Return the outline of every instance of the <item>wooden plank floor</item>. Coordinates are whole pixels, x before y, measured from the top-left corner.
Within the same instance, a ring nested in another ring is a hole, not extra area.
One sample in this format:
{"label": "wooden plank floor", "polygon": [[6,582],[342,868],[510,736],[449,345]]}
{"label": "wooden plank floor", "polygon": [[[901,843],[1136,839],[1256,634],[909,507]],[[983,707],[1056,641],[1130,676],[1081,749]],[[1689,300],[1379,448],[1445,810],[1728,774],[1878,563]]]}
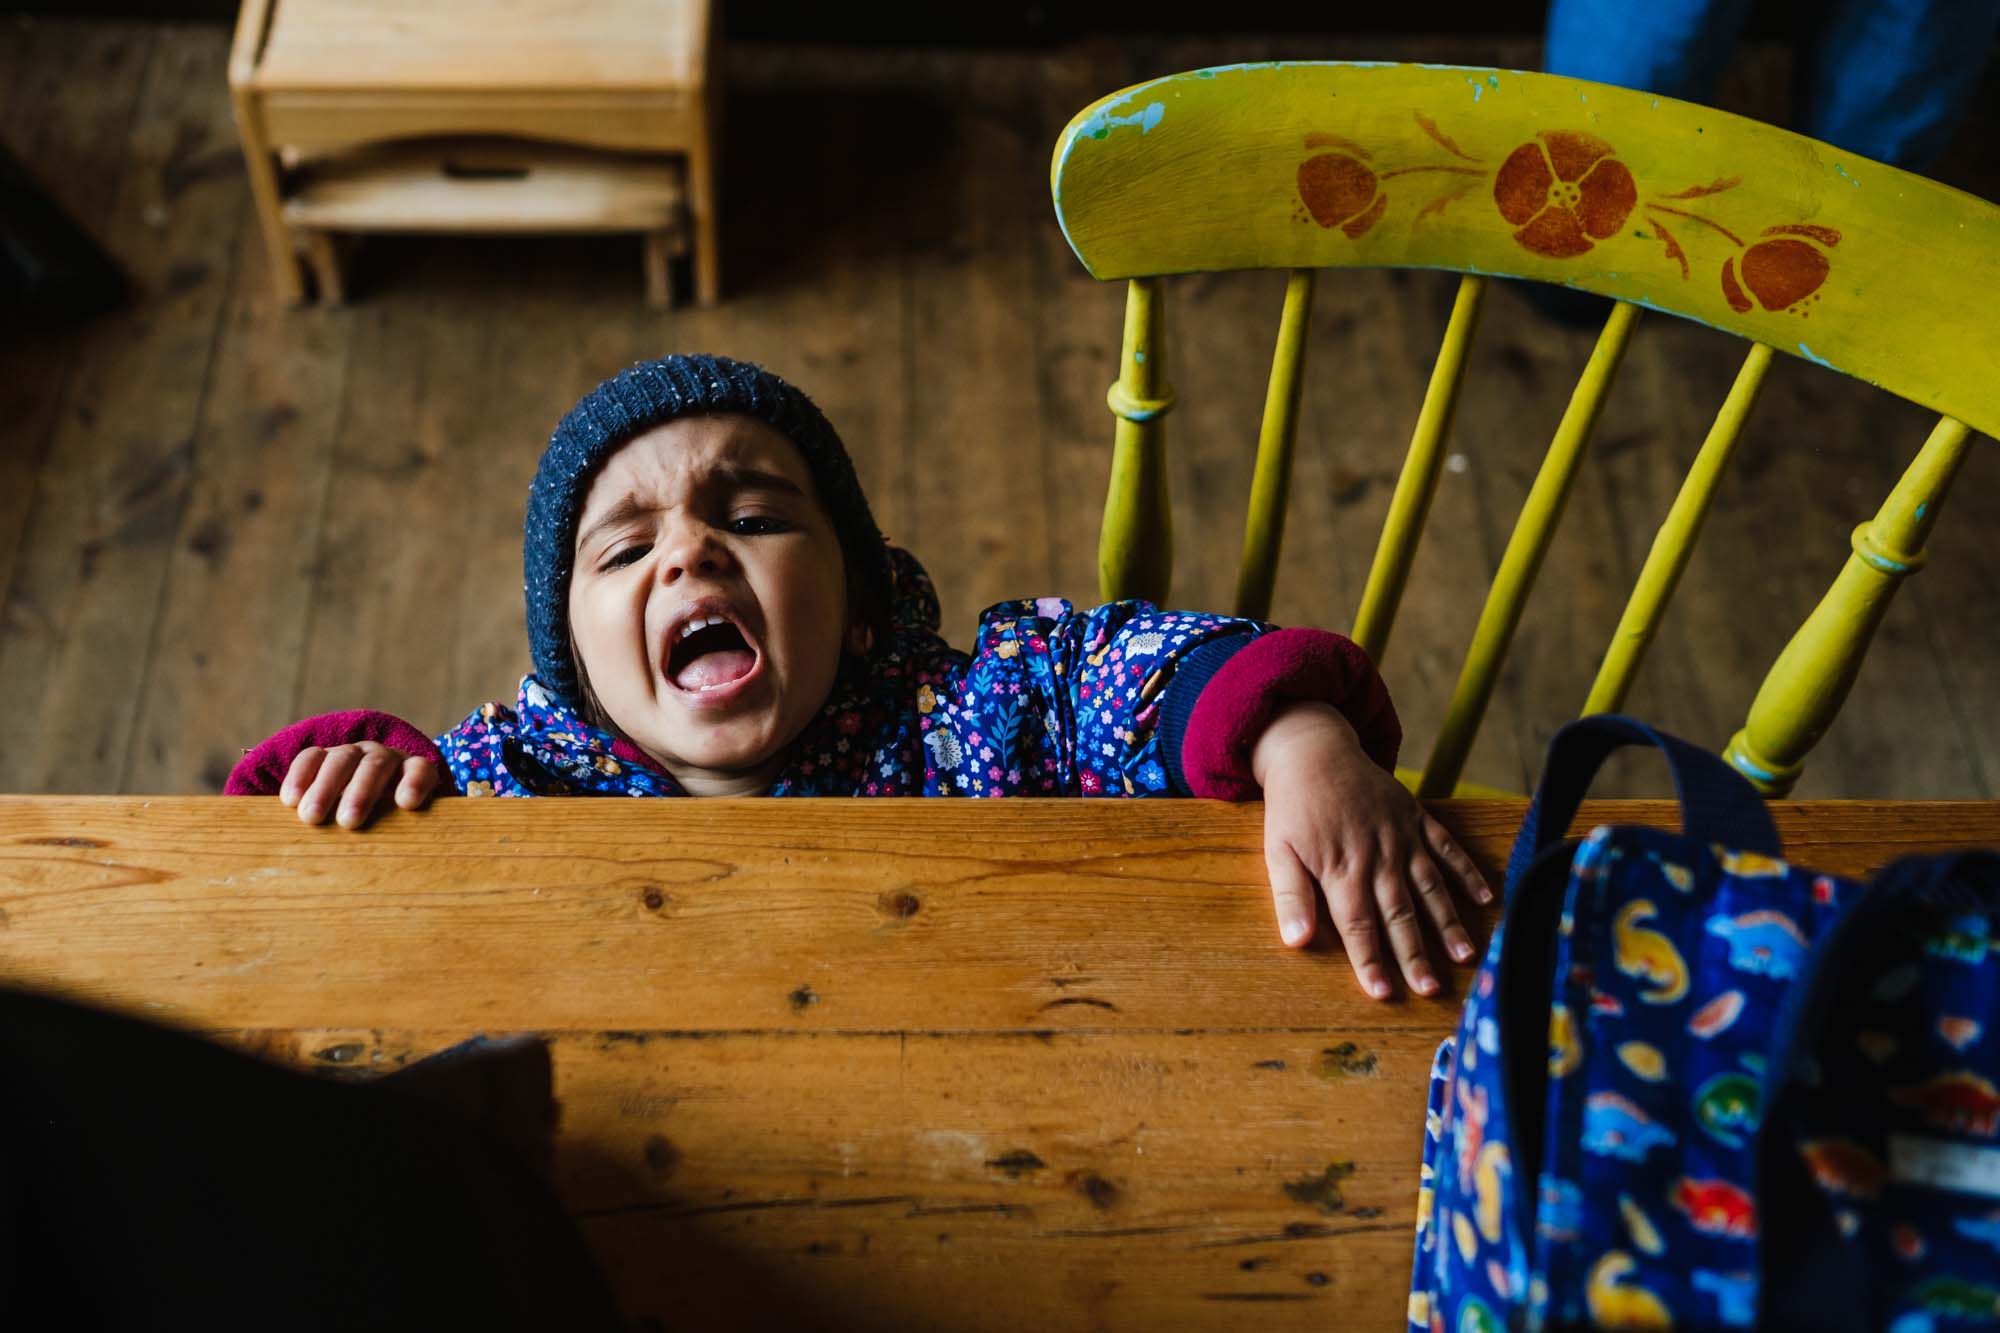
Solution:
{"label": "wooden plank floor", "polygon": [[[1533,43],[1213,39],[1092,44],[1048,53],[864,52],[753,47],[729,55],[724,159],[727,301],[714,311],[641,309],[637,241],[419,238],[374,240],[355,258],[352,307],[289,312],[274,306],[223,90],[226,31],[204,26],[11,22],[0,28],[0,136],[130,271],[137,299],[84,329],[0,329],[0,685],[13,719],[0,733],[0,791],[212,792],[241,749],[301,713],[370,704],[441,730],[483,699],[511,696],[524,668],[518,532],[524,487],[552,422],[584,389],[631,360],[675,350],[717,350],[765,362],[815,394],[847,437],[883,526],[931,567],[957,640],[991,600],[1047,592],[1091,598],[1122,293],[1089,280],[1068,253],[1047,206],[1046,156],[1067,116],[1098,95],[1150,74],[1270,54],[1532,64]],[[1844,560],[1849,529],[1871,511],[1926,432],[1919,410],[1820,369],[1782,357],[1631,710],[1717,746],[1739,722],[1756,680]],[[1649,315],[1634,344],[1467,776],[1524,787],[1548,735],[1578,705],[1652,532],[1742,356],[1740,342]],[[2000,581],[1985,553],[2000,512],[2000,451],[1980,440],[1944,513],[1927,567],[1892,607],[1854,697],[1808,767],[1801,797],[1991,797],[2000,770]],[[1278,620],[1347,627],[1452,290],[1441,275],[1351,272],[1321,282]],[[1489,301],[1436,513],[1386,665],[1419,761],[1445,705],[1476,606],[1592,335],[1549,326],[1510,288]],[[1252,275],[1170,283],[1177,603],[1227,603],[1282,278]],[[2000,79],[1989,76],[1941,177],[2000,198]],[[1788,102],[1783,53],[1749,54],[1720,98],[1730,108],[1781,121]],[[1656,790],[1650,774],[1630,768],[1609,791]]]}

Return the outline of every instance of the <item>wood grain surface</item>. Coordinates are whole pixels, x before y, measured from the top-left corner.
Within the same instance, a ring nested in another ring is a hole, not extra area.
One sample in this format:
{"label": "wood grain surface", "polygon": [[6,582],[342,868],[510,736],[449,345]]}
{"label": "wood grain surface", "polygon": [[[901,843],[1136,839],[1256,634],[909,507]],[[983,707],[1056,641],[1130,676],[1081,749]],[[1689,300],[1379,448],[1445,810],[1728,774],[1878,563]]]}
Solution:
{"label": "wood grain surface", "polygon": [[[14,786],[116,790],[136,731],[137,706],[156,645],[160,605],[193,470],[195,439],[248,195],[236,163],[224,78],[225,46],[198,29],[166,28],[155,34],[108,34],[95,67],[76,77],[99,87],[52,97],[50,151],[75,142],[85,154],[78,162],[26,160],[46,179],[108,159],[122,164],[120,174],[96,184],[111,200],[85,202],[82,214],[149,310],[144,320],[91,322],[80,330],[43,448],[0,636],[0,689],[33,705],[66,740],[50,747],[14,740],[6,746]],[[2,373],[11,385],[17,373],[11,360]]]}
{"label": "wood grain surface", "polygon": [[[561,1188],[636,1318],[667,1326],[1228,1328],[1255,1316],[1267,1327],[1393,1327],[1404,1305],[1426,1073],[1435,1043],[1455,1025],[1457,997],[1375,1004],[1361,997],[1336,947],[1291,954],[1277,942],[1259,854],[1261,807],[1198,802],[447,802],[352,833],[304,827],[273,800],[0,797],[0,948],[6,979],[187,1026],[338,1078],[385,1072],[476,1033],[540,1032],[552,1042],[563,1119],[557,1155]],[[2000,803],[1785,803],[1772,807],[1793,857],[1824,870],[1858,875],[1906,852],[2000,841]],[[1518,802],[1439,802],[1433,808],[1495,877],[1524,809]],[[1596,802],[1577,822],[1674,822],[1664,803]]]}
{"label": "wood grain surface", "polygon": [[263,52],[262,81],[274,88],[315,90],[362,88],[515,89],[673,88],[697,79],[709,34],[710,6],[703,0],[609,0],[584,8],[548,0],[440,0],[414,7],[387,0],[281,0],[275,6]]}

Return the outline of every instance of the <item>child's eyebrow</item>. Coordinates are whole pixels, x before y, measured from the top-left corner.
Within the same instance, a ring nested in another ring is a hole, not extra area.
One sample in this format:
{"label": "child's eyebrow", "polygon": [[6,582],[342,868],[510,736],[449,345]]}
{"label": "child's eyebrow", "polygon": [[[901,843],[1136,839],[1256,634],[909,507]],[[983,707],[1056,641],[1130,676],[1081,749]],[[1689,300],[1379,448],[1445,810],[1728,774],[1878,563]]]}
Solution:
{"label": "child's eyebrow", "polygon": [[709,484],[727,486],[739,490],[752,489],[769,491],[803,498],[805,492],[798,484],[781,474],[757,468],[734,464],[721,464],[709,474]]}
{"label": "child's eyebrow", "polygon": [[[734,490],[761,490],[804,499],[805,492],[796,482],[776,472],[734,464],[723,464],[711,470],[703,480],[704,487]],[[617,526],[655,512],[656,506],[642,502],[636,495],[628,493],[617,501],[600,517],[580,532],[576,542],[576,550],[581,551],[604,529]]]}
{"label": "child's eyebrow", "polygon": [[642,503],[635,495],[627,494],[617,501],[599,518],[580,532],[576,542],[576,549],[581,552],[602,530],[629,522],[652,512],[655,507]]}

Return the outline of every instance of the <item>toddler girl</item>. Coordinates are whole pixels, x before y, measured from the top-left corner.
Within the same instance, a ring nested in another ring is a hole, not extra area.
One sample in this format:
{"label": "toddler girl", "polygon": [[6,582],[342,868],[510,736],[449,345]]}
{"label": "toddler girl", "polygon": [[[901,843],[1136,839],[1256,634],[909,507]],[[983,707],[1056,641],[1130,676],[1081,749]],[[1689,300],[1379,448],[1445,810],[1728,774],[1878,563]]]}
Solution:
{"label": "toddler girl", "polygon": [[1366,992],[1386,998],[1385,944],[1415,991],[1436,992],[1419,917],[1428,917],[1454,959],[1472,956],[1446,878],[1490,902],[1478,870],[1392,776],[1401,731],[1378,674],[1357,646],[1334,634],[1124,602],[1081,611],[1056,598],[1002,603],[983,614],[971,653],[956,652],[938,635],[939,605],[923,568],[879,534],[839,436],[807,396],[760,367],[719,357],[673,356],[635,366],[594,389],[558,423],[529,492],[523,560],[533,672],[514,707],[488,702],[435,742],[402,720],[373,711],[324,715],[291,726],[247,754],[228,780],[230,794],[279,794],[307,822],[359,827],[390,793],[402,808],[421,807],[444,774],[463,795],[800,796],[1187,795],[1266,800],[1265,846],[1282,938],[1295,947],[1309,941],[1322,892]]}

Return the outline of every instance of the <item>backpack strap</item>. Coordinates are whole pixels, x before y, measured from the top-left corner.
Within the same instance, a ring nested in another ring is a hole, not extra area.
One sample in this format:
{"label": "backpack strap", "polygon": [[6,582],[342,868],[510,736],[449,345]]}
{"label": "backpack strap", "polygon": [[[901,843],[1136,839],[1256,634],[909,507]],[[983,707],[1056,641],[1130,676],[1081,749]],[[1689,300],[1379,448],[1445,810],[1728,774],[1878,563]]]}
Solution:
{"label": "backpack strap", "polygon": [[1753,786],[1718,755],[1622,715],[1604,714],[1579,719],[1561,728],[1550,743],[1543,776],[1514,845],[1507,869],[1506,892],[1512,893],[1538,855],[1561,841],[1604,760],[1614,751],[1632,745],[1648,745],[1660,751],[1667,760],[1681,809],[1683,831],[1691,838],[1775,857],[1781,855],[1781,842],[1762,799]]}

